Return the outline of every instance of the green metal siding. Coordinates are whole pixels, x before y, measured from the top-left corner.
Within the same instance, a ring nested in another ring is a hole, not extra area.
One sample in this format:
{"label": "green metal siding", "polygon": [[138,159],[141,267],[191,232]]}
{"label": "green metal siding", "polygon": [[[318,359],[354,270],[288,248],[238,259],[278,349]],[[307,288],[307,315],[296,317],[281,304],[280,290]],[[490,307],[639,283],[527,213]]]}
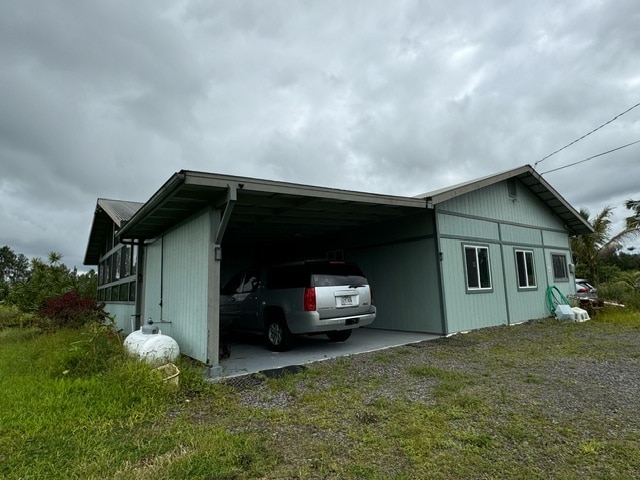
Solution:
{"label": "green metal siding", "polygon": [[161,317],[161,310],[160,303],[162,298],[161,294],[163,238],[158,238],[152,243],[148,244],[145,248],[145,255],[143,279],[143,288],[144,292],[142,309],[141,324],[147,323],[149,320],[156,321],[160,321]]}
{"label": "green metal siding", "polygon": [[550,247],[555,247],[563,249],[569,249],[568,235],[562,232],[548,231],[543,231],[543,242],[545,246]]}
{"label": "green metal siding", "polygon": [[[467,241],[456,239],[442,239],[440,244],[442,255],[442,268],[443,286],[446,296],[446,305],[448,324],[448,333],[452,333],[499,325],[507,323],[507,314],[505,302],[504,281],[501,265],[501,251],[499,245],[485,242]],[[488,292],[467,293],[463,248],[464,244],[485,246],[489,247],[489,257],[491,268],[492,290]]]}
{"label": "green metal siding", "polygon": [[433,213],[429,210],[415,215],[367,226],[340,237],[340,241],[347,259],[357,262],[367,276],[372,286],[377,313],[377,318],[371,328],[431,333],[443,333],[441,298],[440,294]]}
{"label": "green metal siding", "polygon": [[[538,318],[542,318],[548,315],[545,305],[546,287],[547,287],[545,269],[544,249],[539,247],[533,248],[526,246],[503,246],[505,269],[505,282],[507,297],[507,303],[509,311],[509,322],[512,324]],[[515,250],[528,250],[533,252],[534,258],[535,274],[537,287],[533,289],[518,289],[518,283]]]}
{"label": "green metal siding", "polygon": [[[446,305],[445,310],[448,333],[504,324],[511,324],[548,316],[545,302],[547,286],[554,283],[551,266],[551,253],[566,252],[568,265],[570,262],[568,236],[560,219],[521,184],[517,184],[517,194],[515,198],[509,196],[506,181],[498,184],[460,196],[436,206],[440,246],[442,254],[442,281]],[[463,251],[464,244],[489,246],[492,281],[492,292],[467,292]],[[518,288],[517,271],[515,253],[516,249],[533,251],[537,288],[533,289]],[[570,290],[571,277],[560,290]]]}
{"label": "green metal siding", "polygon": [[126,334],[132,333],[132,323],[131,319],[134,314],[135,316],[135,304],[119,303],[113,303],[107,302],[105,305],[105,311],[113,318],[118,329],[122,330]]}
{"label": "green metal siding", "polygon": [[540,245],[542,241],[542,233],[540,229],[502,224],[500,227],[500,236],[503,242],[521,245]]}
{"label": "green metal siding", "polygon": [[144,320],[151,319],[158,324],[163,333],[171,336],[178,342],[181,352],[197,360],[205,362],[207,358],[207,328],[208,248],[210,227],[208,211],[203,211],[168,233],[147,248],[147,259],[145,273],[145,295]]}
{"label": "green metal siding", "polygon": [[563,230],[564,226],[559,218],[555,215],[524,186],[517,182],[517,196],[514,200],[509,196],[506,182],[502,182],[483,189],[477,190],[438,205],[438,210],[459,213],[469,217],[490,218],[505,223],[519,224],[525,226],[532,226]]}
{"label": "green metal siding", "polygon": [[165,235],[163,302],[163,319],[171,322],[171,331],[184,353],[193,358],[205,362],[207,358],[207,328],[208,248],[210,227],[208,210],[197,215],[185,224]]}
{"label": "green metal siding", "polygon": [[442,333],[442,314],[435,254],[435,238],[388,245],[352,252],[348,256],[357,262],[366,274],[372,287],[378,317],[371,328],[418,332]]}
{"label": "green metal siding", "polygon": [[498,224],[494,222],[465,217],[454,215],[441,215],[439,219],[439,230],[441,236],[453,236],[480,239],[495,240],[499,240],[499,233]]}

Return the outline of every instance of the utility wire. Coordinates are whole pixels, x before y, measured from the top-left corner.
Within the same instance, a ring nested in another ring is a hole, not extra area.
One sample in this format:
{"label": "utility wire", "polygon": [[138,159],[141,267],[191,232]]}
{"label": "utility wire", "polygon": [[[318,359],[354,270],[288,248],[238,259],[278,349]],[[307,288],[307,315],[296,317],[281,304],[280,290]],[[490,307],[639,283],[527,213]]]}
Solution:
{"label": "utility wire", "polygon": [[560,170],[566,168],[582,163],[618,150],[640,143],[640,140],[638,140],[633,142],[613,149],[593,156],[584,159],[570,164],[540,173],[542,175]]}
{"label": "utility wire", "polygon": [[555,151],[534,163],[534,169],[540,163],[552,156],[556,154],[581,140],[614,121],[618,118],[632,110],[640,105],[640,103],[637,103],[623,112],[615,116],[615,117],[575,140],[561,148]]}

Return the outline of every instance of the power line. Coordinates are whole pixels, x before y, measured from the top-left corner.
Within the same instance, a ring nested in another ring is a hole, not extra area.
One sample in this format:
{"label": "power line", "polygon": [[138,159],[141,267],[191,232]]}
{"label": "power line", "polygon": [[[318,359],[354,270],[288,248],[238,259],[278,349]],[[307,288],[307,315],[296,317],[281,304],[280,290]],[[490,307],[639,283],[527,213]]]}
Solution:
{"label": "power line", "polygon": [[613,149],[584,159],[570,164],[540,173],[542,175],[560,170],[566,168],[582,163],[618,150],[640,143],[640,140],[638,140],[633,142]]}
{"label": "power line", "polygon": [[637,103],[623,112],[617,115],[610,120],[601,125],[577,139],[557,150],[546,156],[540,160],[534,163],[534,169],[540,163],[563,150],[583,139],[612,122],[618,118],[632,110],[640,105],[640,103]]}

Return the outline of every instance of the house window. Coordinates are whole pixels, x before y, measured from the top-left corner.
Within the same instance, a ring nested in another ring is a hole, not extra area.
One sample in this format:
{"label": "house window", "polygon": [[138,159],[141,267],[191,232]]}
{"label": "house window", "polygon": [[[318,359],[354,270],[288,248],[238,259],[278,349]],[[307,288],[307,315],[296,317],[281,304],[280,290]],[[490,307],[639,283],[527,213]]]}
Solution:
{"label": "house window", "polygon": [[112,302],[135,302],[136,294],[136,278],[138,246],[132,247],[128,245],[119,245],[119,248],[114,250],[107,256],[103,258],[99,265],[98,272],[99,283],[97,297],[99,301]]}
{"label": "house window", "polygon": [[467,291],[486,291],[492,289],[488,247],[484,246],[473,246],[465,245],[464,250],[466,273]]}
{"label": "house window", "polygon": [[524,289],[537,287],[535,272],[533,251],[529,250],[515,250],[518,287]]}
{"label": "house window", "polygon": [[569,280],[567,264],[566,256],[563,254],[551,254],[553,270],[554,281],[567,281]]}

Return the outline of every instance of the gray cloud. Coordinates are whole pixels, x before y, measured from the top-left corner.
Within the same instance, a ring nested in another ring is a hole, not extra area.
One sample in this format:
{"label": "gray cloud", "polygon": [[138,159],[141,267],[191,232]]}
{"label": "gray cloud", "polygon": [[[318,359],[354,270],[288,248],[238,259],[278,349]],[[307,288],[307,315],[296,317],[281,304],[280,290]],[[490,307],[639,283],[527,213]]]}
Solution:
{"label": "gray cloud", "polygon": [[[4,2],[0,7],[0,241],[27,255],[44,257],[51,250],[61,251],[67,264],[80,266],[97,197],[144,201],[176,170],[186,168],[385,193],[412,195],[536,161],[639,102],[640,8],[635,0],[611,0],[606,2],[400,1],[314,2],[198,1],[78,2]],[[624,215],[623,200],[640,197],[640,145],[544,176],[571,204],[597,212],[607,205],[616,206],[618,223]],[[544,172],[640,139],[640,107],[582,141],[539,164],[538,170]]]}

